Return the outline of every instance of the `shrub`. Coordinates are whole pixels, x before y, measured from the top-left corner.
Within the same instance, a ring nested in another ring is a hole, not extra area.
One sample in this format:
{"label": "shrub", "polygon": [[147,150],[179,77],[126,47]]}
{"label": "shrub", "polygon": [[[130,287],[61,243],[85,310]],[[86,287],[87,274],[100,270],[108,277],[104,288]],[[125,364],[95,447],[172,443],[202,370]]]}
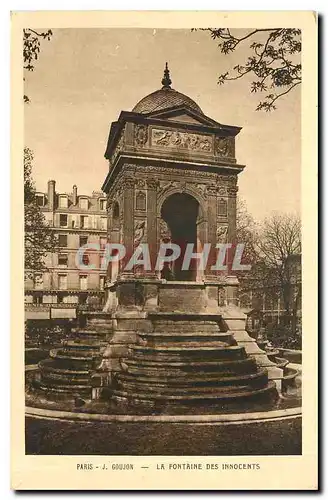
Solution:
{"label": "shrub", "polygon": [[267,337],[270,342],[276,347],[281,347],[289,349],[295,349],[300,350],[302,347],[302,332],[300,328],[296,328],[294,331],[290,325],[285,325],[271,324],[267,326]]}

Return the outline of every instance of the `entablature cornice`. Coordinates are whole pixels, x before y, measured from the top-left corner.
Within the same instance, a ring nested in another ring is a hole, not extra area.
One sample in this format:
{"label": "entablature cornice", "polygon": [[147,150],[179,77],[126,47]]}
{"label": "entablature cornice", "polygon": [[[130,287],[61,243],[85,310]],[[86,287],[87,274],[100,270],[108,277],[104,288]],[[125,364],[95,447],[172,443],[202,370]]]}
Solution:
{"label": "entablature cornice", "polygon": [[244,165],[234,164],[225,164],[219,165],[215,164],[180,161],[176,158],[171,160],[166,158],[156,158],[128,157],[122,156],[120,159],[109,172],[103,186],[103,190],[108,193],[113,191],[113,189],[117,190],[124,177],[133,174],[136,178],[135,182],[137,182],[137,176],[142,173],[146,177],[150,176],[154,177],[166,174],[171,177],[174,175],[178,179],[186,176],[197,180],[206,179],[215,182],[224,183],[228,182],[235,186],[237,179],[237,175],[244,169]]}

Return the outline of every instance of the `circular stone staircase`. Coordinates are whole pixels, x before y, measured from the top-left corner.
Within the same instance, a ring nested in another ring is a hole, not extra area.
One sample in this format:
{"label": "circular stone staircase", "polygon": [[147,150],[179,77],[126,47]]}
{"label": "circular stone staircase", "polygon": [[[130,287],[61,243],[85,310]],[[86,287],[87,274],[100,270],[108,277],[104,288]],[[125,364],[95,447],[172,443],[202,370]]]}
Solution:
{"label": "circular stone staircase", "polygon": [[152,407],[169,406],[213,406],[221,408],[228,404],[252,400],[261,401],[274,400],[277,396],[275,384],[268,381],[267,371],[258,368],[254,359],[247,356],[244,348],[237,345],[231,334],[219,331],[220,316],[206,315],[190,315],[175,313],[157,313],[149,315],[154,326],[151,333],[138,332],[138,343],[129,346],[128,353],[121,361],[122,372],[117,373],[113,386],[113,399],[117,401],[125,401],[131,404],[145,404]]}
{"label": "circular stone staircase", "polygon": [[101,361],[102,357],[102,353],[106,347],[111,331],[111,315],[103,313],[92,314],[88,312],[85,316],[86,322],[86,327],[73,329],[74,340],[64,342],[60,348],[52,349],[49,358],[39,362],[39,367],[40,373],[37,385],[47,396],[54,396],[57,398],[70,396],[83,397],[91,400],[92,384],[92,375]]}

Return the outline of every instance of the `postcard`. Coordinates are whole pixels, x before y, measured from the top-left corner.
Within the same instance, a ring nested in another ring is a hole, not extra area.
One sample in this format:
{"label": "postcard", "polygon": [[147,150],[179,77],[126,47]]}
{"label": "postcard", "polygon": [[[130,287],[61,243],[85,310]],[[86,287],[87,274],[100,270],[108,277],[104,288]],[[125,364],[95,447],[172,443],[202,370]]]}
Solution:
{"label": "postcard", "polygon": [[11,486],[19,490],[318,490],[317,269],[317,15],[313,12],[243,12],[41,11],[12,13],[12,204],[12,457]]}

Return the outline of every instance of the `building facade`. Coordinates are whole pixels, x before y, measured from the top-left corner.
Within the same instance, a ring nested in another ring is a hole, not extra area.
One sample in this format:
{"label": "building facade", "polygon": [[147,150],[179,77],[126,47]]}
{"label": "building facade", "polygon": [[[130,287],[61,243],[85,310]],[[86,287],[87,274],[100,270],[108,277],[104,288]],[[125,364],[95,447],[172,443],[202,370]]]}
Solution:
{"label": "building facade", "polygon": [[[36,192],[36,201],[50,226],[58,237],[58,249],[53,253],[47,255],[45,263],[48,272],[35,274],[33,279],[27,279],[25,285],[25,301],[27,317],[33,317],[36,311],[43,312],[43,316],[47,316],[47,311],[53,308],[67,308],[79,306],[86,309],[94,307],[99,308],[103,304],[106,269],[102,266],[107,232],[106,197],[103,193],[94,191],[91,195],[78,194],[78,189],[75,184],[71,194],[56,192],[56,184],[55,180],[49,180],[47,192]],[[79,248],[84,248],[83,254],[79,252]]]}

